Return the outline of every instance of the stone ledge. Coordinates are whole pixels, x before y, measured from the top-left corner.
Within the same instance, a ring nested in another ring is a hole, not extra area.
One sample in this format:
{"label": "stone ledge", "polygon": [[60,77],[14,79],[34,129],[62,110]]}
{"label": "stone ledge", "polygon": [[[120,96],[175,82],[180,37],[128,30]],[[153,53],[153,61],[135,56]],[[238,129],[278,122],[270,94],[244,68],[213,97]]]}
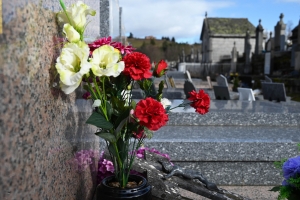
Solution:
{"label": "stone ledge", "polygon": [[196,170],[200,172],[209,180],[219,185],[234,186],[259,186],[280,185],[283,179],[279,169],[275,168],[274,163],[272,162],[227,162],[223,162],[172,162],[176,165],[187,168],[187,169]]}

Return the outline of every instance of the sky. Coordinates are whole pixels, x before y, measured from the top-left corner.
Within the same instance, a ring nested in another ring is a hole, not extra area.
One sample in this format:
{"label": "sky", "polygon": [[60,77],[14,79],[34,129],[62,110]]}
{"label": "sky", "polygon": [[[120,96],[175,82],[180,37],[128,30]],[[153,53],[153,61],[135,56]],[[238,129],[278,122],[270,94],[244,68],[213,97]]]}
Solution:
{"label": "sky", "polygon": [[261,24],[266,32],[272,31],[274,34],[274,27],[280,19],[279,17],[281,13],[285,14],[283,20],[287,27],[295,28],[298,24],[300,19],[300,0],[119,0],[119,6],[122,7],[123,21],[127,37],[131,32],[135,38],[143,38],[146,36],[153,36],[160,40],[163,37],[175,38],[176,42],[188,43],[190,44],[201,43],[200,38],[203,20],[207,11],[207,17],[234,18],[247,18],[256,27],[259,23],[259,19],[261,19]]}

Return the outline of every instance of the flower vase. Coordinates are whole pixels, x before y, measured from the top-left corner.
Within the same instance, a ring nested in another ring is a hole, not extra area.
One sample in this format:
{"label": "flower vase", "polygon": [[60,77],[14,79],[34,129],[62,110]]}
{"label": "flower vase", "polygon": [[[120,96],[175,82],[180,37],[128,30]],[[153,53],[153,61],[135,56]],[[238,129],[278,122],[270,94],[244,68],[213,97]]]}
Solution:
{"label": "flower vase", "polygon": [[152,198],[151,189],[151,185],[149,185],[147,179],[140,175],[135,175],[131,174],[130,176],[129,174],[129,181],[134,181],[139,184],[138,185],[137,187],[131,188],[123,188],[125,189],[110,186],[109,183],[115,181],[115,176],[109,176],[103,179],[97,188],[96,200],[119,200],[123,199],[138,200],[151,200]]}

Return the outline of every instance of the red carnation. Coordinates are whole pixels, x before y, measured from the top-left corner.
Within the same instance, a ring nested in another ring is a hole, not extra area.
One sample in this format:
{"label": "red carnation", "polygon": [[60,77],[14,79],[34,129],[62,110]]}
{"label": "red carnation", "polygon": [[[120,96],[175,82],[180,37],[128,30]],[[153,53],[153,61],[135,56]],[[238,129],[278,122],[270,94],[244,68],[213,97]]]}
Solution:
{"label": "red carnation", "polygon": [[161,60],[156,66],[154,70],[153,76],[154,75],[156,77],[160,77],[165,74],[166,69],[167,67],[167,63],[163,60]]}
{"label": "red carnation", "polygon": [[125,63],[125,68],[123,72],[125,75],[129,75],[132,79],[136,80],[140,80],[146,78],[150,78],[152,75],[150,71],[151,67],[150,59],[144,54],[138,52],[134,52],[130,54],[127,54],[123,59],[123,60]]}
{"label": "red carnation", "polygon": [[150,97],[147,98],[139,101],[136,106],[134,113],[135,117],[139,119],[139,124],[146,127],[150,130],[155,131],[157,130],[166,124],[168,120],[168,116],[162,104],[156,100]]}
{"label": "red carnation", "polygon": [[197,113],[204,115],[202,114],[206,114],[209,110],[210,104],[210,98],[208,94],[207,94],[202,90],[200,90],[198,94],[194,89],[192,92],[189,92],[190,96],[188,99],[188,100],[192,101],[191,106],[195,108]]}

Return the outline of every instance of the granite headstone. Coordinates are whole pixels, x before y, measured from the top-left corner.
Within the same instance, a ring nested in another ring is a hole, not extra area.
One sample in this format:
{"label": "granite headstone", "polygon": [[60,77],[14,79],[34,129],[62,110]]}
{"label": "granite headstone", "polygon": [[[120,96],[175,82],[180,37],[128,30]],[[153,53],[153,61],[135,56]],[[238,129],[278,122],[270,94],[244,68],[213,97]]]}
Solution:
{"label": "granite headstone", "polygon": [[284,83],[273,83],[263,82],[262,85],[262,91],[264,99],[271,101],[275,100],[275,101],[279,102],[282,101],[286,101],[286,95]]}
{"label": "granite headstone", "polygon": [[239,100],[255,101],[255,97],[252,89],[248,88],[242,88],[238,87],[237,90],[238,88],[239,96]]}
{"label": "granite headstone", "polygon": [[230,100],[230,96],[228,87],[224,86],[213,86],[214,94],[215,94],[215,98],[218,100]]}
{"label": "granite headstone", "polygon": [[194,91],[192,90],[196,91],[196,89],[193,83],[187,80],[184,82],[184,92],[186,96],[186,98],[189,98],[190,96],[189,92]]}
{"label": "granite headstone", "polygon": [[228,87],[228,83],[226,77],[221,74],[222,75],[219,75],[216,79],[218,86],[223,86]]}

